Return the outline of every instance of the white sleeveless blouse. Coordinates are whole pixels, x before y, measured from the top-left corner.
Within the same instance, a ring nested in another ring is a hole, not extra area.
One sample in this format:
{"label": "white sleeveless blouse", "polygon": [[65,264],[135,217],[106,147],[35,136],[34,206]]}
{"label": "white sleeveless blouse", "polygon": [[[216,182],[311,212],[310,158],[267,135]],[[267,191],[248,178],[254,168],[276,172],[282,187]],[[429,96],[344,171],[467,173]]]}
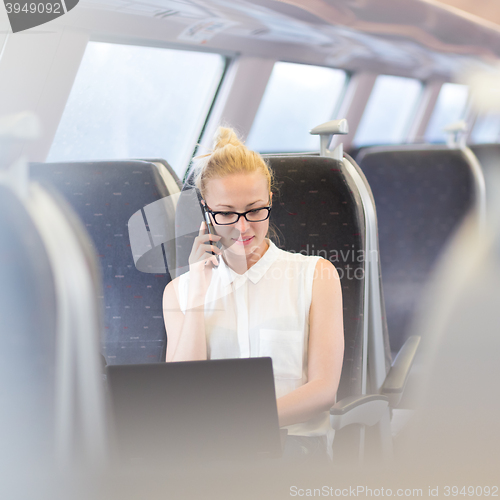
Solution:
{"label": "white sleeveless blouse", "polygon": [[[216,359],[267,356],[272,358],[277,399],[308,382],[309,311],[311,303],[314,271],[319,257],[287,252],[276,247],[269,239],[269,247],[261,259],[242,275],[237,274],[220,259],[219,268],[214,268],[210,285],[207,291],[205,305],[205,325],[208,359]],[[329,412],[323,412],[307,422],[287,426],[289,434],[310,436],[327,435],[330,451],[334,432],[330,425]],[[189,272],[179,278],[179,299],[181,310],[185,313],[188,298]]]}

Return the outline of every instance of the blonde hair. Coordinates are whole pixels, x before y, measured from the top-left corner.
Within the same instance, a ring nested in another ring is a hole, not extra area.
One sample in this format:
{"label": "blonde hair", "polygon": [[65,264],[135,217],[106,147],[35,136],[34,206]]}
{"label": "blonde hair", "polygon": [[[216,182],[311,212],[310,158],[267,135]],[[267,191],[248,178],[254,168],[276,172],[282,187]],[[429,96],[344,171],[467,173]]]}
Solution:
{"label": "blonde hair", "polygon": [[271,170],[262,157],[258,153],[247,148],[238,138],[234,130],[226,127],[219,127],[214,137],[213,150],[210,154],[199,156],[194,159],[195,174],[194,183],[203,198],[205,198],[208,181],[215,178],[221,178],[232,174],[241,173],[250,173],[259,172],[266,177],[269,193],[273,184],[273,175]]}

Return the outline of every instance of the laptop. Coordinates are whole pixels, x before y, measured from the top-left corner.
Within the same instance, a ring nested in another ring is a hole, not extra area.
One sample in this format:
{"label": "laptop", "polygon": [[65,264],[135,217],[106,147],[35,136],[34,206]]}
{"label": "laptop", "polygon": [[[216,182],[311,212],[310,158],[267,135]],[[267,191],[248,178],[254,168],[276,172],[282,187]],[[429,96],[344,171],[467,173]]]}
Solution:
{"label": "laptop", "polygon": [[194,460],[217,460],[250,459],[281,456],[283,436],[279,428],[271,357],[128,365],[112,365],[107,367],[107,377],[111,408],[114,448],[120,461],[127,463],[157,461],[177,463]]}

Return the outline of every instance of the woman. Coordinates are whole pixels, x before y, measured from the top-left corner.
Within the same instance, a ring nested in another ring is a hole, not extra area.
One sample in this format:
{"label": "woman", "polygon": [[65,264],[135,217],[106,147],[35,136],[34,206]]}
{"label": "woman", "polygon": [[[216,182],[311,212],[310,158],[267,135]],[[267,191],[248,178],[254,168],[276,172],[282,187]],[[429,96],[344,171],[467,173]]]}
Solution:
{"label": "woman", "polygon": [[340,377],[344,349],[341,290],[339,277],[332,263],[320,257],[290,253],[279,249],[267,238],[272,198],[272,173],[260,155],[246,148],[231,129],[220,128],[215,138],[213,152],[199,159],[195,183],[217,234],[208,234],[206,223],[202,223],[189,258],[189,272],[169,283],[165,289],[163,303],[165,324],[168,334],[167,361],[196,360],[259,356],[270,356],[273,361],[279,421],[281,427],[287,427],[289,435],[285,449],[295,447],[299,452],[312,453],[320,447],[331,456],[333,433],[329,421],[329,409],[334,403]]}

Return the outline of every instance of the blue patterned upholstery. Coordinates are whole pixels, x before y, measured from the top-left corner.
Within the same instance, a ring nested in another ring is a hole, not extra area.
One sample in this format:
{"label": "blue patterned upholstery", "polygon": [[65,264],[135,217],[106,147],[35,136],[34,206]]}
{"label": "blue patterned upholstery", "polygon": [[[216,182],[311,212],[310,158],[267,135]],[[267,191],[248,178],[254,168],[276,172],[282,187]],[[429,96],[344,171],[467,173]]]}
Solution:
{"label": "blue patterned upholstery", "polygon": [[277,191],[273,198],[273,208],[272,221],[278,231],[280,247],[289,251],[302,252],[308,255],[319,255],[328,259],[335,265],[341,278],[343,302],[345,349],[343,369],[337,399],[361,393],[362,331],[364,303],[363,297],[365,261],[363,256],[365,227],[361,201],[353,184],[342,172],[340,162],[326,157],[271,157],[267,158],[275,174]]}
{"label": "blue patterned upholstery", "polygon": [[[277,245],[284,250],[322,256],[332,261],[341,276],[343,296],[345,348],[344,364],[337,398],[361,393],[363,295],[365,261],[360,256],[364,246],[365,223],[357,190],[343,173],[341,163],[330,158],[314,156],[270,156],[264,156],[274,171],[276,188],[273,195],[273,209],[271,215],[271,223],[277,230],[279,241],[274,240]],[[185,214],[181,207],[197,207],[187,213],[190,219],[198,217],[197,221],[190,221],[190,227],[199,227],[202,219],[202,212],[193,202],[192,175],[183,190],[178,204],[176,227],[182,227]],[[187,270],[187,258],[196,233],[182,234],[178,240],[177,267]]]}
{"label": "blue patterned upholstery", "polygon": [[410,322],[427,280],[450,237],[474,202],[474,179],[470,164],[463,151],[433,146],[428,149],[402,148],[389,149],[380,147],[363,150],[357,160],[370,185],[376,204],[378,221],[380,254],[383,287],[392,352],[398,351],[406,339]]}
{"label": "blue patterned upholstery", "polygon": [[[83,222],[95,245],[103,278],[104,331],[102,335],[102,352],[108,364],[117,364],[158,362],[164,359],[166,339],[162,310],[162,296],[164,288],[170,280],[169,270],[151,274],[140,272],[135,267],[130,245],[127,224],[131,216],[148,205],[170,194],[156,166],[148,161],[117,161],[78,162],[43,164],[31,164],[31,178],[54,186],[72,206]],[[168,173],[178,182],[173,170],[169,169]]]}

